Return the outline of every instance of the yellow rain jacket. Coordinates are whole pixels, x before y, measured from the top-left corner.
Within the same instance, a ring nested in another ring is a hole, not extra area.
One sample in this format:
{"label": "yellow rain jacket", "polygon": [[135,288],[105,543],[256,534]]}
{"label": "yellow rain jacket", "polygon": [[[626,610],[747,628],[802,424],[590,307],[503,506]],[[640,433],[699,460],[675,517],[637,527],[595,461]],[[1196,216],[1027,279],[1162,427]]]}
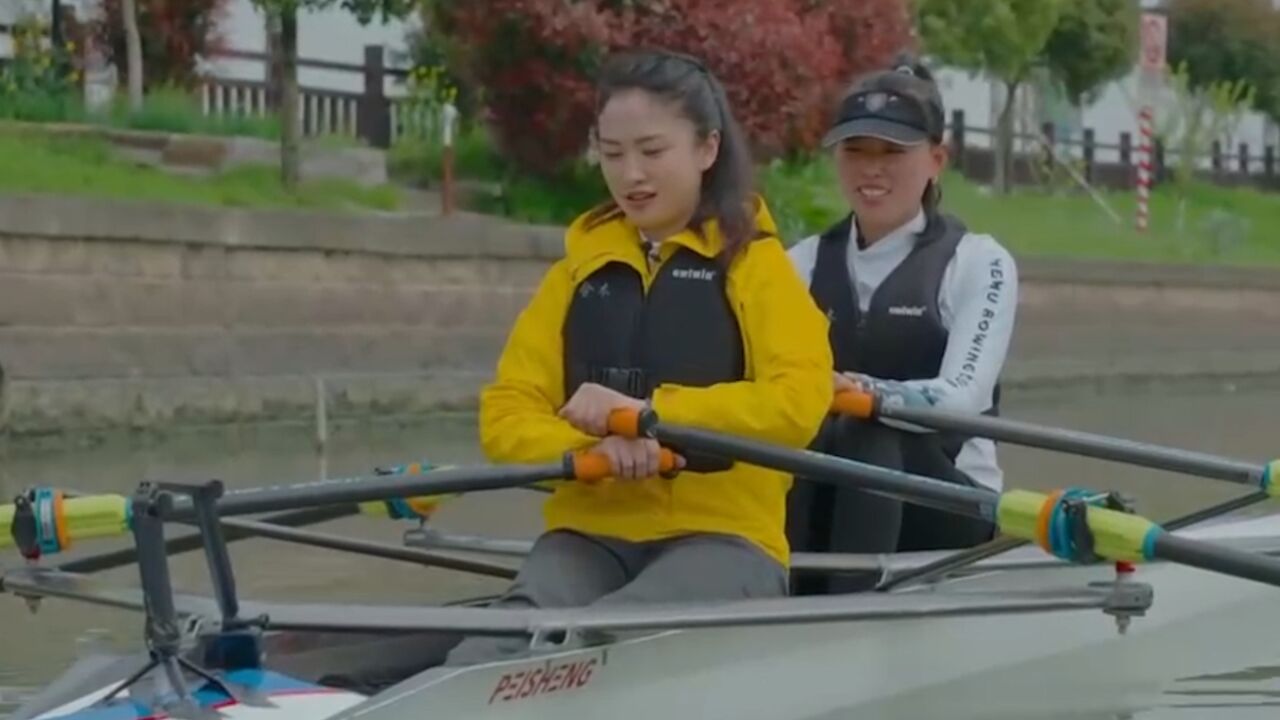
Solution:
{"label": "yellow rain jacket", "polygon": [[[796,448],[808,446],[828,412],[833,392],[832,367],[827,321],[788,260],[765,204],[761,201],[756,225],[771,236],[748,244],[729,267],[725,288],[743,335],[746,380],[703,387],[661,385],[652,393],[652,406],[663,422],[708,429]],[[495,381],[481,391],[479,427],[483,449],[493,462],[536,463],[557,461],[567,451],[590,448],[600,440],[574,428],[556,415],[565,402],[562,329],[574,290],[581,281],[609,262],[626,262],[645,278],[646,291],[653,277],[644,258],[637,229],[621,216],[587,230],[584,214],[567,229],[566,256],[550,268],[526,308],[519,315],[499,361]],[[700,532],[731,534],[749,540],[786,566],[790,562],[785,532],[785,500],[792,481],[791,475],[737,462],[730,470],[706,474],[683,472],[676,477],[592,484],[560,483],[543,508],[547,530],[565,529],[635,541],[647,541]],[[682,246],[710,258],[718,253],[723,241],[714,222],[708,222],[700,234],[688,230],[664,241],[659,251],[663,262]]]}

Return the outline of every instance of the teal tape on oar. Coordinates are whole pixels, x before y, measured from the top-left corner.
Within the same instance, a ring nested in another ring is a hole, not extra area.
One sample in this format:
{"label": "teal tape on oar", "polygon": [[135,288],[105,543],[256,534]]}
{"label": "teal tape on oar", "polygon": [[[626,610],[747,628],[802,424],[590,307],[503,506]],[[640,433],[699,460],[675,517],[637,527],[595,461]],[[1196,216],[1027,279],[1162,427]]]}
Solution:
{"label": "teal tape on oar", "polygon": [[1261,489],[1272,497],[1276,497],[1280,496],[1280,481],[1280,458],[1267,464],[1264,469],[1261,480]]}
{"label": "teal tape on oar", "polygon": [[1145,534],[1142,545],[1142,552],[1145,560],[1150,562],[1155,556],[1155,548],[1158,538],[1166,531],[1158,525],[1152,524]]}
{"label": "teal tape on oar", "polygon": [[[1069,488],[1045,501],[1052,503],[1045,518],[1043,547],[1056,557],[1076,564],[1091,564],[1105,558],[1148,561],[1153,559],[1155,543],[1163,532],[1162,528],[1132,514],[1125,501],[1113,494],[1101,494],[1086,488]],[[1120,556],[1116,552],[1117,548],[1126,548]]]}
{"label": "teal tape on oar", "polygon": [[48,487],[35,488],[33,493],[32,508],[35,518],[36,544],[42,556],[56,554],[63,549],[61,544],[57,525],[61,521],[56,503],[55,491]]}
{"label": "teal tape on oar", "polygon": [[1096,493],[1085,488],[1070,488],[1065,490],[1057,497],[1049,516],[1047,530],[1048,549],[1056,557],[1074,563],[1094,562],[1097,558],[1089,542],[1082,546],[1080,542],[1088,537],[1088,525],[1082,526],[1083,518],[1078,519],[1069,513],[1070,505],[1084,500],[1089,505],[1102,506],[1101,498],[1096,498]]}

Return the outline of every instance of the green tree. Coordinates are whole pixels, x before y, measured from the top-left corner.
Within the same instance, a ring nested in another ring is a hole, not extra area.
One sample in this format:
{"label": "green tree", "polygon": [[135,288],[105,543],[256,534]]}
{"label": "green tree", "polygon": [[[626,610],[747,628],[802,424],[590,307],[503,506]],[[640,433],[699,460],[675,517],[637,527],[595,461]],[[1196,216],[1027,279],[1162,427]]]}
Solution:
{"label": "green tree", "polygon": [[1178,224],[1180,229],[1188,192],[1194,179],[1199,159],[1203,157],[1215,140],[1230,132],[1233,124],[1238,123],[1242,115],[1256,100],[1256,89],[1244,80],[1216,80],[1196,88],[1188,62],[1183,61],[1171,74],[1171,86],[1176,102],[1158,127],[1158,134],[1177,155],[1172,174],[1175,188],[1180,199]]}
{"label": "green tree", "polygon": [[1072,0],[1061,5],[1061,13],[1044,49],[1044,59],[1052,76],[1062,87],[1071,103],[1078,108],[1092,100],[1098,89],[1107,83],[1122,77],[1132,70],[1137,58],[1140,9],[1138,0]]}
{"label": "green tree", "polygon": [[1171,66],[1186,65],[1187,81],[1191,90],[1201,90],[1216,85],[1244,82],[1256,89],[1255,107],[1280,122],[1280,13],[1269,0],[1172,0],[1169,4],[1169,61]]}
{"label": "green tree", "polygon": [[1047,43],[1058,22],[1063,6],[1077,0],[917,0],[918,26],[926,49],[943,62],[989,75],[1004,84],[1005,96],[997,127],[995,187],[1002,194],[1009,191],[1013,146],[1015,101],[1018,89],[1040,62]]}
{"label": "green tree", "polygon": [[360,23],[366,24],[379,16],[383,21],[395,17],[403,17],[412,11],[416,4],[416,0],[251,0],[268,16],[268,26],[281,57],[280,77],[281,163],[281,180],[287,188],[297,187],[300,173],[300,146],[297,35],[297,16],[299,11],[318,11],[339,7],[353,14]]}

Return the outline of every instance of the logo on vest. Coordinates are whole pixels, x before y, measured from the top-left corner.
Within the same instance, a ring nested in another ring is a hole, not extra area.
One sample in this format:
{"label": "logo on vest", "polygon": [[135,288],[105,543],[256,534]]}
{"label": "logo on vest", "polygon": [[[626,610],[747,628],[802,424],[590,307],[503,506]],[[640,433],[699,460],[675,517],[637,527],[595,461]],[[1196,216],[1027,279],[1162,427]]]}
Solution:
{"label": "logo on vest", "polygon": [[589,282],[582,282],[578,289],[578,293],[581,298],[585,299],[595,294],[601,297],[608,297],[610,294],[609,286],[607,282],[600,283],[598,287]]}
{"label": "logo on vest", "polygon": [[678,268],[672,270],[672,276],[677,279],[712,281],[716,278],[717,271],[706,269],[698,269]]}
{"label": "logo on vest", "polygon": [[906,306],[901,305],[897,306],[889,306],[888,313],[893,316],[910,317],[923,317],[927,308],[923,306]]}

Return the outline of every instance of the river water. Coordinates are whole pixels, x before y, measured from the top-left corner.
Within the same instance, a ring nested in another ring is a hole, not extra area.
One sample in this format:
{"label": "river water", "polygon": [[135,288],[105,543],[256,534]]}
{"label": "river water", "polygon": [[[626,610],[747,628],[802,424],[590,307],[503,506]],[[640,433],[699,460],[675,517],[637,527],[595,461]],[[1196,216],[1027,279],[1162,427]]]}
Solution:
{"label": "river water", "polygon": [[[128,491],[141,479],[199,480],[217,477],[235,488],[367,473],[376,466],[422,459],[444,464],[480,461],[472,416],[458,414],[410,424],[390,421],[335,425],[322,458],[317,453],[308,428],[280,426],[181,431],[164,437],[134,437],[78,442],[74,439],[0,444],[0,491],[7,498],[29,485],[50,484],[85,491]],[[1019,391],[1006,394],[1006,416],[1260,461],[1276,456],[1280,448],[1276,409],[1280,404],[1280,384],[1157,385],[1119,389]],[[241,595],[254,598],[385,603],[437,602],[499,590],[503,582],[261,540],[250,540],[231,545]],[[141,627],[138,615],[49,600],[33,616],[19,598],[0,598],[0,715],[26,692],[50,680],[91,642],[104,647],[136,646]],[[1046,488],[1075,484],[1124,490],[1137,497],[1140,511],[1159,518],[1226,498],[1240,489],[1208,481],[1004,445],[1000,453],[1011,486]],[[1226,669],[1244,673],[1228,697],[1182,693],[1172,679],[1168,694],[1152,697],[1146,709],[1096,717],[1162,720],[1275,718],[1280,694],[1280,672],[1244,667]],[[537,493],[506,491],[462,498],[441,511],[436,524],[443,529],[508,537],[531,537],[539,527]],[[359,517],[330,522],[316,529],[396,544],[407,525]],[[195,553],[173,558],[174,580],[182,591],[204,593],[209,589],[201,556]],[[136,583],[136,569],[125,568],[101,574],[119,584]],[[13,563],[18,557],[9,549],[0,562]],[[1064,706],[1058,718],[1080,718]],[[91,548],[95,551],[120,545],[108,543]]]}

